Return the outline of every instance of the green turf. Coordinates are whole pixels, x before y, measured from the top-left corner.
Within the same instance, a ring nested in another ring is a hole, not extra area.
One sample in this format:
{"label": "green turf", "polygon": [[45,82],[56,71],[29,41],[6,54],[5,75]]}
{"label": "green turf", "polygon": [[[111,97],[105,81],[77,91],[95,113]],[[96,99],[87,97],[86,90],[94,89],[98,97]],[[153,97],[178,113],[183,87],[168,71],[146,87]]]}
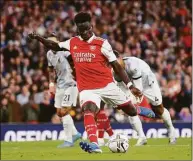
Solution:
{"label": "green turf", "polygon": [[130,146],[128,152],[123,154],[117,153],[113,153],[109,151],[108,147],[102,147],[103,153],[101,154],[90,154],[86,153],[79,148],[78,143],[73,147],[65,149],[59,149],[55,147],[62,142],[60,141],[53,141],[31,142],[1,142],[1,159],[4,160],[43,160],[191,160],[192,156],[191,155],[192,146],[191,145],[191,139],[183,138],[179,138],[176,145],[168,145],[168,139],[148,139],[148,145],[141,147],[135,147],[136,140],[130,140]]}

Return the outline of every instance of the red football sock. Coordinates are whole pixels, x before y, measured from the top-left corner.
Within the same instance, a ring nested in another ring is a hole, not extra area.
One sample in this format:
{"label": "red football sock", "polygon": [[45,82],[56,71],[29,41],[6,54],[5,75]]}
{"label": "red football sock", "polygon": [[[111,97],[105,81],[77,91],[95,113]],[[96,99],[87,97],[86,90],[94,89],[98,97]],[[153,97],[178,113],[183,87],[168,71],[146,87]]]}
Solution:
{"label": "red football sock", "polygon": [[106,129],[106,131],[110,137],[111,136],[114,134],[112,128],[110,124],[110,120],[108,119],[106,122],[106,127],[105,125]]}
{"label": "red football sock", "polygon": [[97,121],[98,135],[99,138],[103,138],[104,136],[104,129],[108,134],[110,136],[114,135],[113,134],[113,133],[110,123],[109,119],[106,114],[104,110],[100,110],[96,117]]}
{"label": "red football sock", "polygon": [[104,110],[101,110],[97,113],[96,118],[98,133],[98,138],[103,138],[104,137],[105,127],[105,120],[106,122],[104,114]]}
{"label": "red football sock", "polygon": [[98,143],[97,138],[96,131],[97,133],[97,128],[94,116],[94,114],[89,111],[85,111],[87,112],[84,112],[84,124],[86,132],[87,132],[88,138],[90,141],[91,142],[93,142]]}

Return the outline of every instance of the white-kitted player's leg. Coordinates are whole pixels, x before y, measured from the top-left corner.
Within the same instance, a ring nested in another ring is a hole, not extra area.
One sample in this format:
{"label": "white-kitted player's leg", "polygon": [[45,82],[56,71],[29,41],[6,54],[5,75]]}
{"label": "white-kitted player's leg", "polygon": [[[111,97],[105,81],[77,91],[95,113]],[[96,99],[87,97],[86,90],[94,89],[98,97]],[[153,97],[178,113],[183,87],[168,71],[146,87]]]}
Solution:
{"label": "white-kitted player's leg", "polygon": [[139,116],[131,116],[133,117],[129,116],[128,118],[129,118],[130,123],[132,127],[137,133],[139,137],[137,142],[136,145],[137,146],[139,146],[147,144],[147,140],[143,130],[141,120],[140,121]]}
{"label": "white-kitted player's leg", "polygon": [[[136,146],[139,146],[147,144],[147,140],[143,130],[141,121],[139,117],[140,116],[129,116],[128,115],[129,121],[132,127],[137,133],[139,137],[138,142],[137,140]],[[134,104],[138,104],[142,102],[140,101],[144,98],[138,99],[127,89],[127,87],[123,82],[119,82],[118,84],[117,82],[117,85],[123,92],[127,94],[127,96],[132,100],[130,101]]]}
{"label": "white-kitted player's leg", "polygon": [[70,126],[69,121],[71,116],[69,115],[68,110],[70,109],[66,108],[63,108],[62,105],[62,101],[65,93],[65,89],[61,89],[57,88],[56,90],[55,99],[55,105],[54,105],[57,109],[57,114],[61,119],[61,121],[63,126],[64,138],[64,143],[58,146],[58,148],[64,148],[73,146],[72,135],[72,128]]}
{"label": "white-kitted player's leg", "polygon": [[72,134],[72,123],[73,125],[72,119],[70,115],[71,114],[68,114],[62,117],[62,119],[63,126],[65,137],[65,141],[72,143],[73,143]]}
{"label": "white-kitted player's leg", "polygon": [[[76,107],[77,103],[78,91],[77,86],[72,86],[68,87],[65,91],[64,96],[62,102],[62,107]],[[72,131],[71,136],[72,134],[72,142],[74,142],[80,138],[81,138],[81,134],[78,132],[74,124],[74,122],[71,116],[71,114],[69,120],[68,124],[70,125],[70,130]]]}
{"label": "white-kitted player's leg", "polygon": [[[55,101],[55,106],[57,109],[57,113],[61,118],[61,119],[63,126],[65,138],[64,141],[65,139],[64,143],[58,146],[60,148],[68,147],[73,146],[74,139],[73,137],[73,133],[75,133],[75,129],[76,130],[76,134],[74,136],[79,135],[79,138],[82,136],[77,132],[77,131],[75,127],[74,124],[73,120],[70,114],[69,113],[70,110],[72,105],[76,103],[74,98],[72,97],[76,97],[77,99],[78,92],[77,95],[74,91],[76,90],[72,89],[75,87],[69,87],[65,89],[58,89],[56,90]],[[76,141],[78,138],[78,137],[75,138],[77,138]]]}
{"label": "white-kitted player's leg", "polygon": [[151,85],[152,86],[148,86],[144,89],[143,94],[148,98],[149,102],[153,105],[153,109],[156,114],[161,118],[163,119],[164,123],[168,129],[170,141],[171,144],[175,143],[176,139],[175,133],[175,129],[172,123],[171,117],[169,111],[165,108],[163,106],[162,101],[162,97],[160,88],[156,79],[155,79]]}

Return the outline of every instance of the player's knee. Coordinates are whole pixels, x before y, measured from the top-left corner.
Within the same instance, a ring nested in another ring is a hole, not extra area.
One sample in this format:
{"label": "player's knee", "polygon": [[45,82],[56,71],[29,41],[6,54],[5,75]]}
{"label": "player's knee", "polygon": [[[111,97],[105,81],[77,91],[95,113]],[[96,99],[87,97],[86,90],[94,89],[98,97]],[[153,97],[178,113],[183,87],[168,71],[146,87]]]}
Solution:
{"label": "player's knee", "polygon": [[161,117],[164,111],[164,108],[162,104],[161,105],[153,106],[153,108],[152,109],[157,116]]}
{"label": "player's knee", "polygon": [[60,108],[59,110],[58,108],[56,112],[59,117],[62,117],[68,114],[69,112],[69,108]]}
{"label": "player's knee", "polygon": [[99,110],[96,104],[92,103],[93,102],[89,102],[85,104],[85,106],[84,104],[82,108],[83,112],[87,112],[85,111],[90,112],[96,114]]}
{"label": "player's knee", "polygon": [[137,111],[136,108],[132,107],[133,108],[130,108],[129,112],[129,116],[136,116],[137,115]]}
{"label": "player's knee", "polygon": [[120,109],[126,113],[127,115],[132,116],[136,116],[137,115],[137,111],[135,107],[130,103],[124,106],[119,107],[119,109]]}

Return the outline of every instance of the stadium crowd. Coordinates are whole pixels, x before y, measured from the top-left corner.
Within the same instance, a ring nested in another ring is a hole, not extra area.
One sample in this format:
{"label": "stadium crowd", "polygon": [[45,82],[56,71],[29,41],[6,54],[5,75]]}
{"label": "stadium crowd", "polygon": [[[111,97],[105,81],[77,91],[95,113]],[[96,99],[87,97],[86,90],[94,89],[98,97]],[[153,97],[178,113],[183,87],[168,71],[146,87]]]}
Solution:
{"label": "stadium crowd", "polygon": [[[192,110],[192,54],[192,5],[190,0],[156,1],[112,1],[108,0],[104,1],[84,1],[80,0],[68,1],[6,1],[4,0],[0,2],[3,9],[1,12],[1,21],[0,25],[1,31],[1,97],[0,102],[1,118],[1,122],[25,122],[29,123],[48,122],[58,123],[59,119],[55,113],[56,111],[53,105],[53,98],[48,91],[48,78],[46,54],[46,50],[43,45],[35,40],[27,40],[28,34],[34,31],[41,35],[46,36],[53,32],[56,32],[61,42],[73,36],[76,35],[76,28],[73,22],[74,15],[80,11],[89,11],[93,17],[92,21],[95,34],[109,40],[113,48],[117,50],[125,56],[136,56],[146,61],[155,73],[160,84],[163,95],[163,102],[165,107],[169,109],[172,119],[187,122],[191,122]],[[112,121],[118,121],[122,122],[129,120],[119,111],[114,110],[107,106],[106,111]],[[71,110],[71,114],[75,121],[82,121],[81,109],[78,107]]]}

